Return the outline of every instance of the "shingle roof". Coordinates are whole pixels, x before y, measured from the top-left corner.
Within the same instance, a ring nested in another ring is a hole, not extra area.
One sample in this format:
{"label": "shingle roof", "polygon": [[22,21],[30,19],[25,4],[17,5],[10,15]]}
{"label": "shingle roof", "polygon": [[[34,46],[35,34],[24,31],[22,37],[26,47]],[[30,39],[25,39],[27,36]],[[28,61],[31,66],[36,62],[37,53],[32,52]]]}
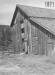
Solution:
{"label": "shingle roof", "polygon": [[30,16],[30,19],[36,23],[37,23],[41,26],[45,28],[45,29],[49,31],[55,35],[55,10],[43,8],[34,7],[22,5],[17,5],[19,9],[20,8],[27,16]]}
{"label": "shingle roof", "polygon": [[37,7],[28,6],[24,5],[19,5],[18,3],[17,7],[18,7],[23,11],[29,16],[40,17],[44,17],[55,18],[55,10],[51,9],[49,9]]}
{"label": "shingle roof", "polygon": [[28,6],[22,5],[17,5],[18,8],[29,17],[30,17],[30,19],[36,23],[37,23],[44,28],[55,35],[55,10],[43,8],[35,7]]}

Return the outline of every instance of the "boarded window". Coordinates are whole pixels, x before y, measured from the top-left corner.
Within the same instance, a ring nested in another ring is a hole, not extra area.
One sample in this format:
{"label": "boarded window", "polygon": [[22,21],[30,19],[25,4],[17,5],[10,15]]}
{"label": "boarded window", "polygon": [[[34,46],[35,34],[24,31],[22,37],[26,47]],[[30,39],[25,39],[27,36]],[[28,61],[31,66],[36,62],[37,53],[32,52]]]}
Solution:
{"label": "boarded window", "polygon": [[24,28],[22,28],[21,31],[21,33],[24,33]]}
{"label": "boarded window", "polygon": [[24,38],[22,38],[22,42],[24,42]]}

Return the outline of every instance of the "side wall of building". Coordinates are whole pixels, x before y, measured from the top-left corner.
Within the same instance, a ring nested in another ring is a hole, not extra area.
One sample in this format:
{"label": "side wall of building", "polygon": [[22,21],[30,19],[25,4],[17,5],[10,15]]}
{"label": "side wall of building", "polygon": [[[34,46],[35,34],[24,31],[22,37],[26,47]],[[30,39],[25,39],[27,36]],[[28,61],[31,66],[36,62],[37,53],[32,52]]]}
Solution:
{"label": "side wall of building", "polygon": [[32,50],[33,54],[47,55],[51,55],[53,50],[54,50],[54,43],[55,41],[52,40],[54,40],[54,36],[48,31],[43,28],[39,25],[34,23],[31,23],[31,30],[32,44]]}
{"label": "side wall of building", "polygon": [[15,51],[13,52],[18,53],[22,52],[22,44],[21,31],[21,24],[22,16],[18,10],[18,12],[15,19],[14,24],[12,28],[12,29],[14,32],[13,37],[14,45],[14,49]]}

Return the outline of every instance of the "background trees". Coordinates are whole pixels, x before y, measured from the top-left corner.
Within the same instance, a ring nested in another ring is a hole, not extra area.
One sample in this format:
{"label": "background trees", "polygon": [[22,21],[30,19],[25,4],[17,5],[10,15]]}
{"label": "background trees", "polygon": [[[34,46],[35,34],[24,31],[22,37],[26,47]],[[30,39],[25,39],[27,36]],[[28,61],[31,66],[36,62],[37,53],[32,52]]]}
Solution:
{"label": "background trees", "polygon": [[7,29],[3,28],[2,31],[2,35],[0,43],[0,46],[2,46],[2,51],[7,51],[10,45],[11,43],[12,45],[12,34],[10,28],[5,28]]}

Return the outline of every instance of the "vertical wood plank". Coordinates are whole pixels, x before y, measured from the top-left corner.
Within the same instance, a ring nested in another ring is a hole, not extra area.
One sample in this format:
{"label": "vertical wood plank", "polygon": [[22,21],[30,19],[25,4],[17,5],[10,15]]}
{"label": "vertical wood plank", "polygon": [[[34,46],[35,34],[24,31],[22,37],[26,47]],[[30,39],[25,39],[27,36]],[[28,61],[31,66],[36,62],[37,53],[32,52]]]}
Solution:
{"label": "vertical wood plank", "polygon": [[29,31],[28,36],[29,34],[29,52],[27,53],[31,54],[32,52],[32,43],[31,32],[31,24],[28,20],[28,25]]}
{"label": "vertical wood plank", "polygon": [[38,31],[36,26],[34,25],[31,26],[31,31],[32,43],[32,53],[34,54],[38,54],[38,35],[37,31]]}
{"label": "vertical wood plank", "polygon": [[25,54],[27,51],[27,20],[25,18],[24,22],[25,30],[25,41],[24,39],[25,45]]}

